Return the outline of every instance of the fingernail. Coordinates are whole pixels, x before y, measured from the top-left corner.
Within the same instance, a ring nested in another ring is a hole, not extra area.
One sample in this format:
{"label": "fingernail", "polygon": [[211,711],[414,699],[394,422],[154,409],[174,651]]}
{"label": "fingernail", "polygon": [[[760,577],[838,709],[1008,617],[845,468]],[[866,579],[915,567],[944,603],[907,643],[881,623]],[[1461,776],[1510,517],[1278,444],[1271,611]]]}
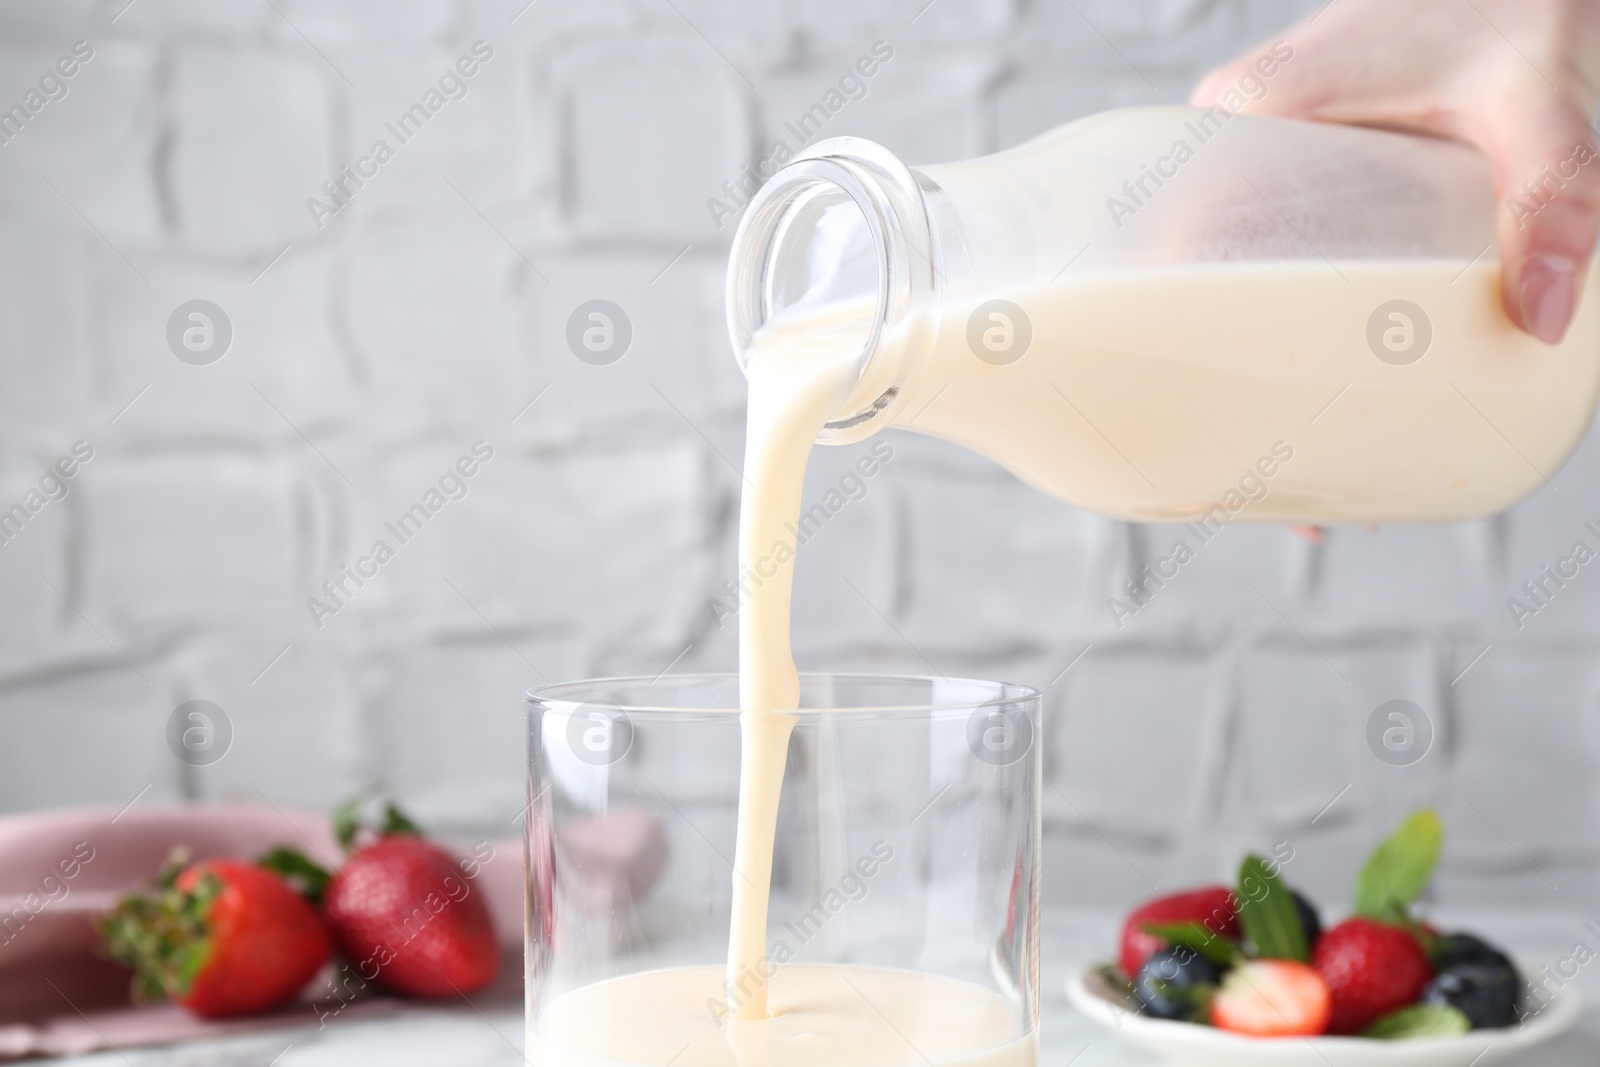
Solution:
{"label": "fingernail", "polygon": [[1533,334],[1548,344],[1559,343],[1566,330],[1574,308],[1576,264],[1564,256],[1541,254],[1533,257],[1524,268],[1520,289],[1523,320]]}

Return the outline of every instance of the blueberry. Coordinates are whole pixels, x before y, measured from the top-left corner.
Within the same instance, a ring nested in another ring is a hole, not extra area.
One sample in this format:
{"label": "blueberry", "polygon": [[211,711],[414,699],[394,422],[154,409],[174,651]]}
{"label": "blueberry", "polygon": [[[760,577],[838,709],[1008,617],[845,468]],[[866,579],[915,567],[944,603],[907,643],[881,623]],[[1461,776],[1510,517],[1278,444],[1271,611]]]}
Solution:
{"label": "blueberry", "polygon": [[1457,932],[1438,937],[1433,957],[1434,968],[1438,973],[1450,970],[1460,965],[1473,965],[1503,968],[1515,975],[1515,967],[1506,955],[1491,945],[1471,934]]}
{"label": "blueberry", "polygon": [[1493,964],[1460,963],[1438,973],[1425,988],[1421,999],[1423,1003],[1455,1007],[1464,1013],[1476,1029],[1509,1027],[1516,1021],[1517,981],[1515,972],[1510,968]]}
{"label": "blueberry", "polygon": [[1495,1028],[1509,1026],[1515,1021],[1518,994],[1519,976],[1512,962],[1503,952],[1474,935],[1458,932],[1438,937],[1433,957],[1436,976],[1424,992],[1424,1002],[1453,1005],[1463,1011],[1477,1028]]}
{"label": "blueberry", "polygon": [[1314,947],[1321,935],[1322,929],[1319,915],[1314,905],[1305,897],[1297,891],[1291,890],[1291,896],[1298,916],[1305,934],[1306,942],[1308,948]]}
{"label": "blueberry", "polygon": [[1221,974],[1218,966],[1192,949],[1181,947],[1160,949],[1149,956],[1141,967],[1134,983],[1134,993],[1151,1016],[1164,1019],[1193,1019],[1202,1014],[1212,989],[1220,982]]}

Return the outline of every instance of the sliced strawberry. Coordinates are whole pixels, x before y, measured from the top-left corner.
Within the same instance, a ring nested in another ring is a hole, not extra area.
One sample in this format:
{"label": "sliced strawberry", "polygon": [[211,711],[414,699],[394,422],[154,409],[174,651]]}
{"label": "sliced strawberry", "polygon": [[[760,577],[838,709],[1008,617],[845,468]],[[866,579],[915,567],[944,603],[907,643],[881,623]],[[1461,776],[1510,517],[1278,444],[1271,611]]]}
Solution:
{"label": "sliced strawberry", "polygon": [[1332,1033],[1358,1033],[1379,1018],[1418,999],[1431,976],[1431,966],[1416,937],[1408,930],[1367,918],[1351,918],[1325,932],[1316,945],[1312,962],[1331,990],[1333,1008]]}
{"label": "sliced strawberry", "polygon": [[1323,979],[1313,968],[1301,963],[1283,960],[1254,960],[1240,965],[1227,974],[1212,1001],[1211,1009],[1212,1023],[1221,1030],[1261,1037],[1305,1037],[1324,1033],[1328,1026],[1331,1012],[1330,990]]}
{"label": "sliced strawberry", "polygon": [[1121,935],[1119,963],[1125,975],[1131,979],[1137,975],[1146,958],[1156,951],[1167,946],[1166,942],[1144,929],[1148,925],[1166,925],[1192,921],[1203,924],[1206,929],[1221,937],[1236,938],[1240,935],[1234,894],[1226,886],[1209,886],[1150,900],[1142,905],[1127,917]]}

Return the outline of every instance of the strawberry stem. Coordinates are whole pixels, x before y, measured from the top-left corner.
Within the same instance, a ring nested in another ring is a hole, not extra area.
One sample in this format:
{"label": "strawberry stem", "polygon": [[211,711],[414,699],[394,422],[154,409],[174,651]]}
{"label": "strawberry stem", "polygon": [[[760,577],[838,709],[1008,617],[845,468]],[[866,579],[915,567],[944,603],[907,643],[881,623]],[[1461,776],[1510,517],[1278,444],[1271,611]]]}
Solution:
{"label": "strawberry stem", "polygon": [[180,890],[168,880],[151,894],[132,894],[122,899],[99,923],[98,932],[110,958],[134,970],[133,990],[136,1000],[178,999],[188,994],[210,951],[210,930],[206,919],[213,903],[223,890],[223,882],[213,874],[207,873],[200,877],[191,891]]}
{"label": "strawberry stem", "polygon": [[361,810],[374,795],[373,790],[364,790],[342,803],[333,816],[333,823],[336,836],[347,854],[355,850],[357,840],[364,830],[370,830],[380,837],[401,834],[423,836],[422,830],[391,801],[385,801],[382,821],[375,830],[361,818]]}

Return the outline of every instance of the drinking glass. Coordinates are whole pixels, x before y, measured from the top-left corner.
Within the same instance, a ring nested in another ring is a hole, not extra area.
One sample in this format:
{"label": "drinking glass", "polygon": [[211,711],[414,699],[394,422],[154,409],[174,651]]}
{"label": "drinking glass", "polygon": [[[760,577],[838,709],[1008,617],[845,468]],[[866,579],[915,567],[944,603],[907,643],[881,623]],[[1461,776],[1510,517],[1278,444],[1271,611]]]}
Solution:
{"label": "drinking glass", "polygon": [[729,1013],[750,990],[726,982],[739,781],[741,720],[737,676],[712,674],[598,680],[546,686],[527,692],[529,803],[526,812],[526,986],[530,1064],[767,1065],[1030,1064],[1037,1063],[1041,745],[1038,690],[1012,684],[948,678],[804,675],[789,746],[777,823],[764,971],[770,1019],[730,1022]]}

